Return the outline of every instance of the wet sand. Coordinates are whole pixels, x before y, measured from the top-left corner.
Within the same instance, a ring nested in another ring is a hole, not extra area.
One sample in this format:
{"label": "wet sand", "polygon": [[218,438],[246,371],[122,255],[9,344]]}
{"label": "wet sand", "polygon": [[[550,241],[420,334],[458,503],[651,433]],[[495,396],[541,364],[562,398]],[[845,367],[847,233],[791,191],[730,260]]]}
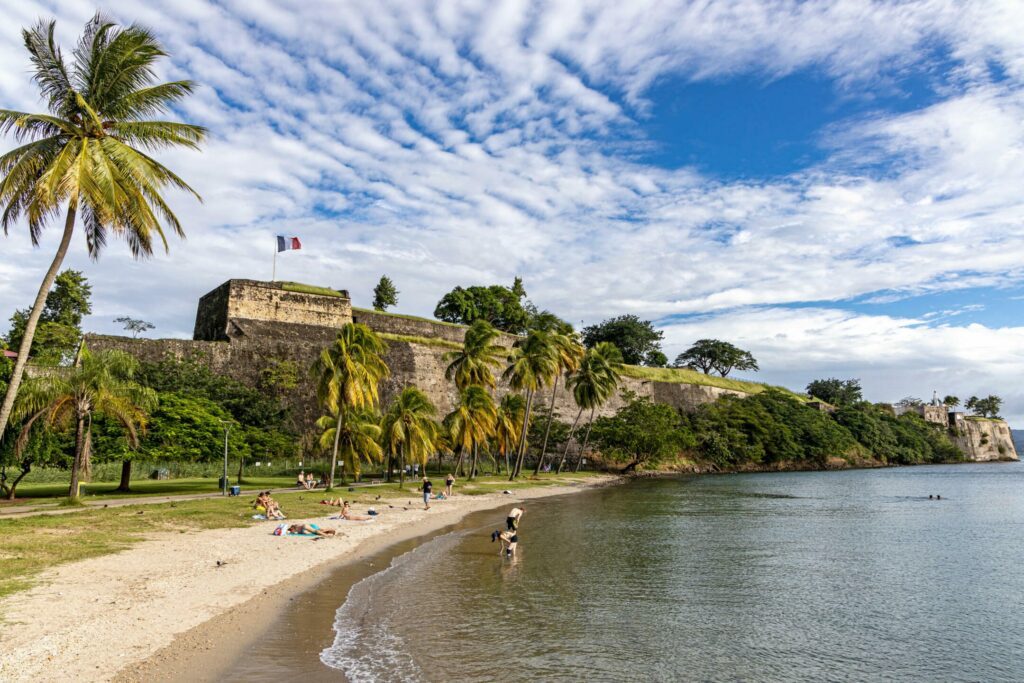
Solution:
{"label": "wet sand", "polygon": [[246,601],[240,601],[201,623],[174,636],[170,644],[155,650],[142,660],[124,667],[115,676],[104,678],[122,682],[159,681],[285,680],[301,676],[310,681],[344,681],[342,672],[325,667],[319,660],[320,651],[332,642],[334,615],[352,584],[389,566],[392,559],[436,536],[473,524],[481,524],[497,510],[519,501],[569,494],[618,481],[610,476],[582,485],[517,490],[515,494],[463,497],[445,513],[440,506],[434,515],[364,538],[348,554],[294,575],[273,585],[266,586]]}

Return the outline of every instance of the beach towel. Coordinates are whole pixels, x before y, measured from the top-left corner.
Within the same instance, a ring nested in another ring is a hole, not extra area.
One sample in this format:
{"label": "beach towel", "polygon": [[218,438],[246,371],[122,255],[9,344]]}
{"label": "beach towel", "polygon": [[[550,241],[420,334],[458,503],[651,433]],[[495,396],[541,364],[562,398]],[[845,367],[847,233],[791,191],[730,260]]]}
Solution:
{"label": "beach towel", "polygon": [[259,520],[265,520],[267,519],[266,515],[262,514],[254,514],[253,516],[252,514],[252,519]]}
{"label": "beach towel", "polygon": [[[316,534],[304,533],[292,533],[288,531],[289,524],[281,524],[273,530],[273,535],[280,536],[295,536],[316,537]],[[310,524],[308,525],[315,529],[319,529],[319,526],[315,524]]]}

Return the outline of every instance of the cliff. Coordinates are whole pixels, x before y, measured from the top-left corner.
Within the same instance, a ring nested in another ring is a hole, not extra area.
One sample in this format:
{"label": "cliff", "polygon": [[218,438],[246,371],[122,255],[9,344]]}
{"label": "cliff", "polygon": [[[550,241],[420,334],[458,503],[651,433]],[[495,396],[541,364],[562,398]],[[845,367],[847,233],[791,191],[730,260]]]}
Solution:
{"label": "cliff", "polygon": [[1005,421],[991,418],[967,417],[951,433],[951,439],[970,460],[979,461],[993,461],[1020,460],[1017,452],[1010,428]]}

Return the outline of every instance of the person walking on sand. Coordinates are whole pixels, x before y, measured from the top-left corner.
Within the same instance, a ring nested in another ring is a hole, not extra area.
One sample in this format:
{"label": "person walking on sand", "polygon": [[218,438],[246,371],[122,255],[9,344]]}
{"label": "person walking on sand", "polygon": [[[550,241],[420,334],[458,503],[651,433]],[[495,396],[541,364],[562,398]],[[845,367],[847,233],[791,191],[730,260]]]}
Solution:
{"label": "person walking on sand", "polygon": [[455,480],[453,473],[449,472],[447,475],[445,482],[445,497],[449,499],[452,495],[452,488],[454,484]]}
{"label": "person walking on sand", "polygon": [[423,497],[425,508],[429,510],[430,508],[429,502],[432,491],[432,483],[428,477],[424,476],[422,486]]}

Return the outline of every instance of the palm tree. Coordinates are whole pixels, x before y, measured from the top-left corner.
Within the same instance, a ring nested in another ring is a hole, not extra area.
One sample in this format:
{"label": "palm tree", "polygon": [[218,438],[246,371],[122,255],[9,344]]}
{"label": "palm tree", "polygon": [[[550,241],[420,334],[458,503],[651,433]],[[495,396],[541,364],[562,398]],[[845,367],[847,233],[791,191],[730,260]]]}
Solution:
{"label": "palm tree", "polygon": [[577,371],[568,378],[567,385],[572,393],[579,410],[571,428],[557,471],[562,471],[574,433],[584,410],[591,409],[587,430],[576,466],[576,472],[580,467],[584,451],[588,442],[596,408],[603,404],[614,392],[619,380],[619,370],[622,364],[622,356],[617,347],[609,342],[602,342],[587,351]]}
{"label": "palm tree", "polygon": [[133,380],[138,367],[138,361],[128,354],[120,351],[107,351],[93,354],[83,346],[80,353],[78,365],[34,378],[27,382],[15,407],[14,415],[16,419],[27,418],[17,442],[16,450],[19,456],[26,443],[33,425],[41,418],[48,424],[66,426],[73,422],[75,426],[75,450],[68,496],[75,499],[78,495],[80,474],[84,461],[88,456],[92,416],[99,414],[119,423],[124,427],[129,445],[134,448],[138,447],[138,433],[145,428],[148,413],[157,403],[156,393],[151,389],[138,384]]}
{"label": "palm tree", "polygon": [[429,455],[435,450],[439,429],[438,424],[434,419],[436,409],[425,393],[416,387],[408,386],[393,400],[384,417],[382,437],[382,443],[389,453],[398,455],[400,475],[400,488],[404,486],[404,468],[406,461],[418,462],[425,472]]}
{"label": "palm tree", "polygon": [[382,461],[382,448],[379,442],[381,430],[378,417],[372,410],[364,409],[350,409],[341,423],[341,433],[337,433],[337,414],[323,416],[317,420],[317,425],[322,431],[319,441],[320,447],[326,449],[333,446],[342,461],[342,481],[346,470],[351,471],[355,481],[359,481],[361,476],[361,463],[374,464]]}
{"label": "palm tree", "polygon": [[482,386],[469,386],[461,392],[459,404],[455,408],[444,420],[453,444],[463,451],[472,453],[472,462],[469,478],[474,479],[477,473],[479,449],[480,443],[485,443],[493,435],[497,418],[497,411],[489,393]]}
{"label": "palm tree", "polygon": [[531,330],[526,337],[517,341],[513,349],[509,364],[502,376],[508,380],[513,391],[526,393],[526,402],[516,461],[508,479],[513,480],[520,474],[525,457],[528,426],[533,404],[535,393],[549,384],[557,374],[558,368],[554,346],[548,333],[538,330]]}
{"label": "palm tree", "polygon": [[454,380],[456,387],[461,391],[472,385],[494,388],[496,383],[492,369],[500,366],[504,357],[507,353],[507,349],[494,343],[501,333],[485,320],[480,319],[474,322],[466,331],[462,350],[449,352],[443,357],[450,362],[446,369],[445,376],[447,380]]}
{"label": "palm tree", "polygon": [[166,54],[150,31],[137,25],[119,28],[98,13],[85,27],[69,66],[55,40],[55,22],[41,22],[21,33],[33,67],[33,77],[47,103],[48,115],[0,109],[0,133],[11,133],[22,146],[0,156],[0,205],[4,209],[0,221],[5,233],[24,216],[34,246],[49,220],[65,209],[64,230],[52,262],[43,279],[27,321],[18,356],[0,412],[0,436],[5,430],[19,389],[37,325],[48,294],[68,250],[78,215],[82,220],[90,256],[97,259],[110,234],[124,237],[136,259],[151,255],[155,237],[167,249],[164,227],[183,237],[182,226],[160,194],[168,186],[200,197],[179,177],[144,152],[177,147],[196,149],[205,136],[205,129],[194,125],[148,119],[162,113],[194,91],[192,81],[176,81],[156,84],[155,64]]}
{"label": "palm tree", "polygon": [[316,369],[318,377],[317,388],[318,400],[329,416],[333,416],[343,427],[333,431],[334,440],[329,485],[333,487],[341,437],[350,430],[344,426],[350,412],[371,409],[377,404],[379,395],[378,388],[380,381],[389,375],[389,369],[382,357],[388,347],[377,334],[364,324],[348,323],[340,329],[337,339],[327,348],[322,351]]}
{"label": "palm tree", "polygon": [[551,398],[541,453],[535,469],[535,476],[539,474],[544,463],[550,430],[552,422],[559,378],[577,370],[585,354],[585,350],[577,339],[575,334],[570,331],[565,333],[555,333],[551,337],[559,371],[555,374],[552,386]]}
{"label": "palm tree", "polygon": [[517,447],[519,441],[521,428],[524,421],[525,407],[525,402],[521,395],[510,393],[503,397],[498,408],[494,436],[494,443],[499,455],[504,458],[506,471],[511,471],[509,460],[509,455],[512,450]]}

